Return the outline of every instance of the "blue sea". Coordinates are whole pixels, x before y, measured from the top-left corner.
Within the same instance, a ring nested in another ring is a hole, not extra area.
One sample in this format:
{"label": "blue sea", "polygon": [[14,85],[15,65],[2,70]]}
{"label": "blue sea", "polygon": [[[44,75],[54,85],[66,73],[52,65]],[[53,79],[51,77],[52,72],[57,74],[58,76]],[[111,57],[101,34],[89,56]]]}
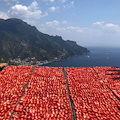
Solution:
{"label": "blue sea", "polygon": [[102,47],[87,47],[90,51],[90,53],[86,55],[78,56],[74,56],[65,60],[51,63],[44,65],[45,66],[49,66],[56,67],[60,66],[65,67],[82,67],[97,66],[113,66],[120,67],[120,48],[112,48],[112,47],[110,48],[106,47],[108,48]]}

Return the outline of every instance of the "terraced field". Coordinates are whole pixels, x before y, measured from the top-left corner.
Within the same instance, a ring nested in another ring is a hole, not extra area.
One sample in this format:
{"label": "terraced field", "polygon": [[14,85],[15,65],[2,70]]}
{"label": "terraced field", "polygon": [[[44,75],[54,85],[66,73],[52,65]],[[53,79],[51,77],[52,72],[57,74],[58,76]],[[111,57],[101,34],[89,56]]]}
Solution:
{"label": "terraced field", "polygon": [[0,72],[0,120],[120,120],[120,69],[116,67],[66,67],[68,68],[57,67],[23,66],[8,66]]}

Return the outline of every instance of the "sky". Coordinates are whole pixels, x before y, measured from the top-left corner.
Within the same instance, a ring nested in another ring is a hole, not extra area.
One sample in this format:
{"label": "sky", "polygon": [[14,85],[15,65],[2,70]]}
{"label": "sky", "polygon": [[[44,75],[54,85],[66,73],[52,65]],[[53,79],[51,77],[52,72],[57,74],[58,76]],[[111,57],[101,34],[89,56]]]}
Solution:
{"label": "sky", "polygon": [[50,35],[56,35],[61,36],[65,40],[71,40],[75,41],[80,45],[85,47],[89,46],[102,47],[100,46],[107,47],[120,47],[120,0],[0,0],[0,18],[3,19],[13,18],[17,18],[21,19],[31,25],[36,27],[39,31]]}

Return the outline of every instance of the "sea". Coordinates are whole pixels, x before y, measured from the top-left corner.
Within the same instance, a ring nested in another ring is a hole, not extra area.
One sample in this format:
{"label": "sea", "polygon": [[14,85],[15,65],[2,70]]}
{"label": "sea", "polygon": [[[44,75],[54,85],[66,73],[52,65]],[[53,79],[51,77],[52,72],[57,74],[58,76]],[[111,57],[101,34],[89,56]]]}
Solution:
{"label": "sea", "polygon": [[120,67],[120,48],[116,47],[118,48],[112,47],[87,47],[90,51],[90,53],[85,55],[73,56],[69,58],[62,61],[53,62],[53,63],[44,64],[44,66],[58,67],[62,66],[60,67],[83,67],[98,66],[111,66]]}

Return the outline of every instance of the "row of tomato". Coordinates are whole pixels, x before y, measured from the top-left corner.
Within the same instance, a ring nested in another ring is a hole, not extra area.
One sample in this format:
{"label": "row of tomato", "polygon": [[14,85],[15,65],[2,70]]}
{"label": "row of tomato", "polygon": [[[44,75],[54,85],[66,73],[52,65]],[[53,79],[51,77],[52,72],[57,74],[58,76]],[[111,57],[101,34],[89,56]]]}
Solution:
{"label": "row of tomato", "polygon": [[120,69],[116,67],[94,67],[95,71],[97,72],[98,76],[100,76],[103,81],[104,81],[105,85],[109,87],[115,94],[120,100]]}
{"label": "row of tomato", "polygon": [[[74,105],[74,109],[76,110],[76,117],[78,120],[81,119],[101,119],[99,120],[106,119],[114,119],[119,120],[120,118],[119,106],[120,104],[119,102],[113,94],[108,88],[105,84],[104,82],[96,73],[93,68],[87,67],[78,68],[70,67],[72,68],[67,68],[67,75],[68,79],[69,87],[71,93],[71,97],[73,101]],[[101,71],[105,68],[100,67]],[[98,74],[99,70],[99,68],[98,70],[96,66],[97,72]],[[101,74],[103,73],[101,72],[100,72]],[[106,70],[108,69],[107,67]],[[102,75],[101,76],[102,78]]]}
{"label": "row of tomato", "polygon": [[0,72],[0,119],[10,119],[10,117],[12,113],[13,112],[16,105],[17,100],[18,100],[21,95],[23,91],[23,88],[26,83],[30,78],[30,73],[32,72],[33,68],[33,66],[8,66]]}
{"label": "row of tomato", "polygon": [[[13,114],[13,119],[47,119],[51,120],[56,119],[65,119],[70,120],[72,119],[72,115],[69,103],[68,92],[65,85],[66,83],[61,67],[56,68],[48,67],[37,67],[35,71],[30,79],[30,74],[33,69],[33,66],[9,66],[0,73],[0,110],[0,119],[10,119],[11,114],[14,110],[18,113]],[[70,67],[72,68],[67,68],[67,72],[68,82],[71,97],[73,101],[77,119],[120,119],[119,108],[119,102],[116,98],[108,88],[111,87],[113,91],[117,94],[119,85],[119,81],[114,81],[114,84],[110,82],[110,75],[108,75],[109,71],[111,75],[112,70],[119,68],[107,67],[94,67],[92,68],[88,67],[76,68]],[[16,105],[16,102],[21,95],[23,91],[23,87],[29,79],[30,81],[27,88],[18,105]],[[113,85],[116,87],[113,90]]]}
{"label": "row of tomato", "polygon": [[60,67],[56,68],[46,67],[37,67],[35,71],[32,76],[24,95],[23,96],[20,101],[20,104],[17,106],[16,107],[15,111],[18,113],[14,114],[13,119],[24,119],[24,120],[28,118],[29,119],[36,120],[40,119],[39,120],[43,119],[44,120],[57,120],[55,119],[62,120],[71,120],[72,118],[71,107],[70,109],[69,101],[68,92],[65,85],[66,81],[62,72],[62,68]]}

